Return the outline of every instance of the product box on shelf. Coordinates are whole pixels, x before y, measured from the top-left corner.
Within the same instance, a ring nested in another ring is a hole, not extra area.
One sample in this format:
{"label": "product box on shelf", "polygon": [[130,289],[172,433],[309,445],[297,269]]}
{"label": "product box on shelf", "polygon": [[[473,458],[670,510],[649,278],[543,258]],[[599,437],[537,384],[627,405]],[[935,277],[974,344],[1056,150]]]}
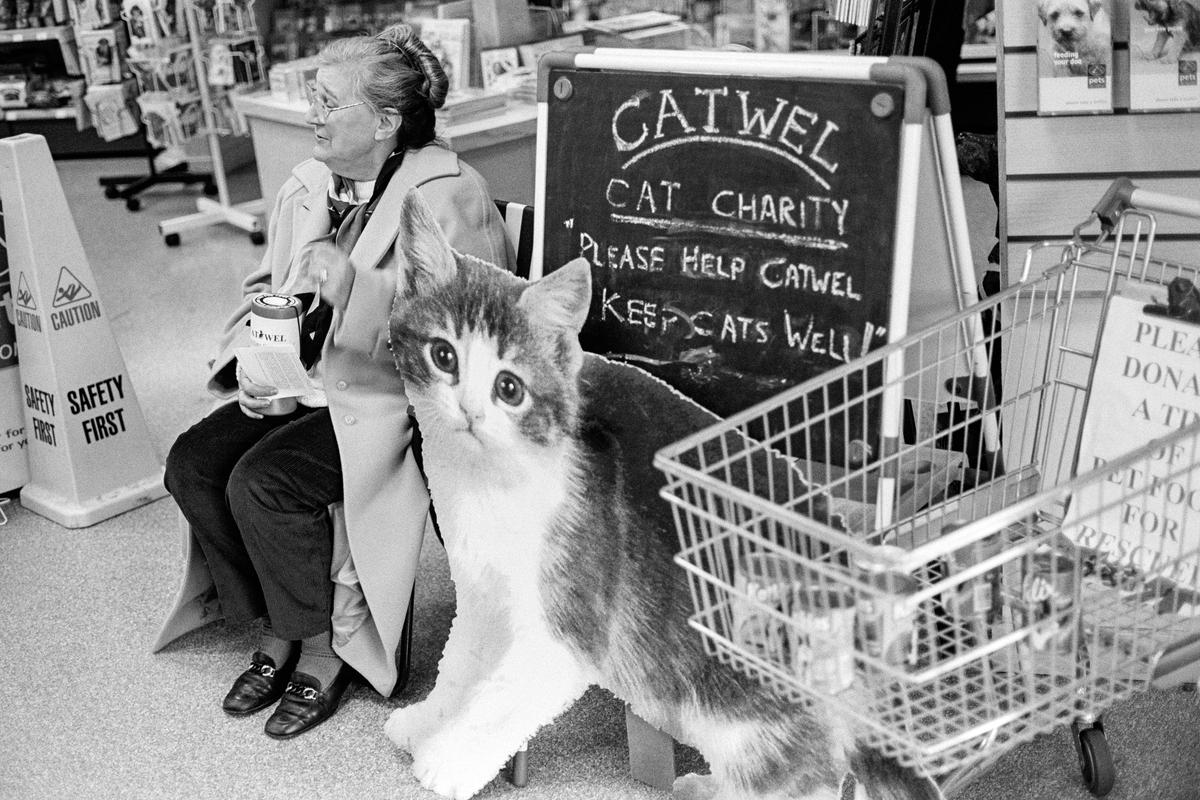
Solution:
{"label": "product box on shelf", "polygon": [[759,52],[788,52],[791,48],[791,15],[788,0],[755,0],[753,7],[754,23],[754,40],[755,50]]}
{"label": "product box on shelf", "polygon": [[304,84],[315,78],[318,65],[316,57],[308,57],[273,65],[268,72],[268,81],[271,95],[278,100],[305,103],[309,102]]}
{"label": "product box on shelf", "polygon": [[471,65],[471,22],[465,19],[421,19],[420,24],[420,35],[422,40],[441,63],[448,79],[450,91],[465,89],[470,85]]}
{"label": "product box on shelf", "polygon": [[84,99],[98,135],[106,141],[113,141],[138,132],[139,128],[135,109],[131,105],[132,98],[137,95],[136,82],[131,79],[118,84],[98,85],[89,86]]}
{"label": "product box on shelf", "polygon": [[121,5],[120,0],[68,0],[69,15],[74,24],[80,28],[95,28],[109,25],[120,20]]}
{"label": "product box on shelf", "polygon": [[27,104],[28,81],[25,74],[0,74],[0,108],[24,108]]}
{"label": "product box on shelf", "polygon": [[1129,17],[1129,111],[1186,110],[1200,109],[1200,81],[1197,74],[1200,61],[1200,4],[1176,0],[1139,1],[1123,0]]}
{"label": "product box on shelf", "polygon": [[1038,113],[1045,115],[1111,113],[1113,108],[1113,87],[1112,0],[1098,0],[1092,4],[1096,11],[1080,15],[1068,13],[1052,3],[1031,4],[1029,14],[1037,14]]}
{"label": "product box on shelf", "polygon": [[105,84],[118,83],[123,79],[124,65],[124,53],[128,45],[123,25],[95,29],[79,29],[76,34],[80,63],[85,77],[89,84]]}
{"label": "product box on shelf", "polygon": [[755,20],[753,14],[743,13],[717,13],[713,19],[713,36],[714,46],[723,47],[733,44],[753,48],[755,40]]}

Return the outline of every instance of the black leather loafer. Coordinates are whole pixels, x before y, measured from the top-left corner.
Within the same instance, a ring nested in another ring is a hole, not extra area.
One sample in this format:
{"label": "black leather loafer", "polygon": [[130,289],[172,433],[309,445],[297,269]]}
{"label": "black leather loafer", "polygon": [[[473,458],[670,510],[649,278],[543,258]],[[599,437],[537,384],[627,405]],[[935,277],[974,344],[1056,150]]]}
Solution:
{"label": "black leather loafer", "polygon": [[284,693],[295,659],[291,659],[282,667],[277,667],[272,658],[257,650],[252,656],[249,668],[238,677],[222,703],[223,711],[234,716],[245,716],[258,711],[276,702]]}
{"label": "black leather loafer", "polygon": [[283,698],[274,712],[265,723],[264,732],[274,739],[288,739],[307,731],[332,716],[338,708],[342,697],[350,681],[352,670],[344,666],[328,687],[322,689],[318,681],[306,673],[295,672],[287,685]]}

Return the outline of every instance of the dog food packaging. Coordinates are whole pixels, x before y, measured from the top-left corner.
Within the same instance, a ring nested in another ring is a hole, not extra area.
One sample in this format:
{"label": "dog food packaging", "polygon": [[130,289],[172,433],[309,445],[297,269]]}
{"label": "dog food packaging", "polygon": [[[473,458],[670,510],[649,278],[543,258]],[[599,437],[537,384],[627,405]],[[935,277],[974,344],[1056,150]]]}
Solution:
{"label": "dog food packaging", "polygon": [[1134,112],[1172,111],[1200,109],[1200,81],[1197,74],[1200,61],[1200,4],[1189,0],[1122,0],[1129,20],[1129,111]]}
{"label": "dog food packaging", "polygon": [[[865,656],[879,660],[891,666],[899,667],[909,662],[913,653],[915,611],[906,601],[906,596],[917,589],[918,583],[914,576],[895,572],[889,568],[886,558],[873,559],[860,559],[856,565],[864,574],[865,582],[878,591],[863,591],[859,593],[856,621],[859,646]],[[876,548],[876,555],[900,554],[901,548],[891,545],[883,545]]]}
{"label": "dog food packaging", "polygon": [[1079,579],[1075,560],[1057,552],[1035,552],[1028,557],[1024,566],[1021,587],[1021,598],[1035,627],[1029,643],[1036,649],[1052,649],[1062,653],[1071,653],[1076,629],[1075,601]]}
{"label": "dog food packaging", "polygon": [[787,663],[786,646],[786,617],[791,583],[789,579],[792,569],[787,560],[765,553],[752,553],[739,558],[735,565],[734,585],[735,591],[730,604],[732,627],[732,640],[747,651],[771,663],[781,665]]}
{"label": "dog food packaging", "polygon": [[1035,7],[1038,18],[1037,58],[1038,70],[1038,113],[1047,115],[1112,113],[1113,107],[1113,65],[1112,20],[1114,0],[1037,0]]}
{"label": "dog food packaging", "polygon": [[853,597],[848,592],[835,588],[816,588],[809,586],[798,586],[793,593],[791,601],[791,618],[793,622],[792,667],[795,674],[804,684],[821,693],[836,694],[850,687],[855,677],[855,606]]}

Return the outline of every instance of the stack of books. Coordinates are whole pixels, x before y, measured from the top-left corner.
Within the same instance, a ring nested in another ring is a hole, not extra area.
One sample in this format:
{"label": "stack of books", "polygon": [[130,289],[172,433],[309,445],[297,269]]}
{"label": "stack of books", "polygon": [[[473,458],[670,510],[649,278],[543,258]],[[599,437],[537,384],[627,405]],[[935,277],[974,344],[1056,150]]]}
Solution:
{"label": "stack of books", "polygon": [[497,114],[505,110],[507,102],[506,95],[502,92],[486,92],[480,88],[469,87],[450,92],[443,107],[437,111],[438,122],[442,125],[451,125]]}

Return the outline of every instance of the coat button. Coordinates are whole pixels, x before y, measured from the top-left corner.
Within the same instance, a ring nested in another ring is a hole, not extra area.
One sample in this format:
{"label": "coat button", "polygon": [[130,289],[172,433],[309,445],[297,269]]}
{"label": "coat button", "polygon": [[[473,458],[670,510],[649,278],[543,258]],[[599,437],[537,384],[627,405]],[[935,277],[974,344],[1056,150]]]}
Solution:
{"label": "coat button", "polygon": [[344,422],[348,425],[352,425],[356,423],[356,418],[352,415],[344,415]]}
{"label": "coat button", "polygon": [[344,380],[338,380],[335,387],[339,390],[346,390],[349,384]]}

